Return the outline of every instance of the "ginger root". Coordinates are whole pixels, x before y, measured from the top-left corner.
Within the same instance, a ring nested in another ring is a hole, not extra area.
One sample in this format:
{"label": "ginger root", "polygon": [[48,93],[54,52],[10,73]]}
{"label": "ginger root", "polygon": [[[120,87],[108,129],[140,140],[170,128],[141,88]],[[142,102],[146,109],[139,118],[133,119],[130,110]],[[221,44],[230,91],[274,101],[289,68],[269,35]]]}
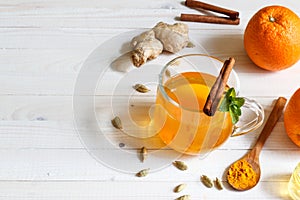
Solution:
{"label": "ginger root", "polygon": [[131,44],[133,48],[132,55],[132,60],[134,65],[138,67],[140,66],[149,60],[156,58],[160,54],[161,54],[163,50],[173,53],[175,53],[179,51],[188,45],[189,41],[188,32],[188,25],[181,23],[176,23],[172,25],[167,24],[160,21],[157,25],[150,30],[142,33],[132,39]]}
{"label": "ginger root", "polygon": [[186,24],[180,23],[176,23],[172,25],[167,24],[162,22],[160,22],[152,29],[155,33],[155,37],[163,44],[164,50],[165,50],[172,53],[176,53],[185,47],[186,47],[189,42],[188,31],[188,27]]}
{"label": "ginger root", "polygon": [[148,59],[149,60],[156,58],[163,50],[163,46],[161,42],[157,39],[155,38],[155,34],[153,30],[151,30],[142,33],[132,39],[131,44],[133,47],[132,56],[133,64],[138,67],[145,63]]}

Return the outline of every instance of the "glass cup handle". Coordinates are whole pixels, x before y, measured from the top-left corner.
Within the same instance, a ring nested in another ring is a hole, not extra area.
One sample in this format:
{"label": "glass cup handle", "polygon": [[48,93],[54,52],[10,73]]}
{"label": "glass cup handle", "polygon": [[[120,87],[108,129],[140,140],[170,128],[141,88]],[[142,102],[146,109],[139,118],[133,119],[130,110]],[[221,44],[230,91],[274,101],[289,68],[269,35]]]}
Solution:
{"label": "glass cup handle", "polygon": [[237,136],[245,134],[256,129],[261,126],[264,120],[264,110],[262,106],[254,100],[243,97],[245,99],[245,103],[242,107],[242,114],[239,119],[238,123],[234,125],[234,129],[231,136]]}

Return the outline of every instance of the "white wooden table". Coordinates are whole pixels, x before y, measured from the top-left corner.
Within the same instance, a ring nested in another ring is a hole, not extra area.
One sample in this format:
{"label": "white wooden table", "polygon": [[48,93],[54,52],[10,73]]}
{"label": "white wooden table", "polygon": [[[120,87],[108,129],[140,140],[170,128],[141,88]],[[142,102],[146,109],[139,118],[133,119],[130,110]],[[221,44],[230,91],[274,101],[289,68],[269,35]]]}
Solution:
{"label": "white wooden table", "polygon": [[[224,171],[233,162],[241,157],[251,149],[261,129],[240,137],[231,138],[219,149],[214,151],[204,159],[196,157],[181,157],[189,166],[189,170],[184,172],[178,170],[170,163],[142,178],[135,177],[134,173],[121,171],[99,162],[87,151],[74,122],[73,95],[76,82],[85,61],[95,49],[114,36],[138,29],[153,27],[159,21],[174,23],[174,18],[182,13],[197,12],[184,7],[179,0],[153,0],[149,1],[133,0],[116,1],[90,0],[47,1],[43,0],[2,0],[0,4],[0,58],[0,101],[0,199],[152,199],[174,199],[183,194],[190,194],[193,199],[289,199],[287,192],[287,184],[292,171],[299,161],[300,149],[290,141],[285,132],[282,116],[265,145],[261,155],[262,178],[255,188],[245,192],[237,192],[229,188],[224,177]],[[279,4],[291,8],[300,16],[300,2],[293,0],[279,0],[272,2],[257,0],[247,1],[211,0],[210,3],[240,11],[241,22],[239,26],[188,23],[192,35],[197,36],[197,40],[209,53],[222,59],[233,56],[237,59],[236,71],[239,76],[241,85],[240,95],[256,99],[264,107],[267,118],[277,96],[289,98],[296,89],[300,87],[300,62],[286,70],[274,73],[265,71],[255,66],[247,56],[243,46],[243,33],[246,25],[251,16],[262,7],[272,4]],[[110,120],[113,113],[110,108],[109,88],[106,92],[96,94],[96,107],[106,134],[110,134],[116,144],[121,144],[113,149],[102,148],[103,152],[125,151],[135,155],[140,143],[130,143],[131,139],[111,127]],[[225,189],[221,191],[205,188],[199,180],[201,174],[222,178]],[[136,162],[138,167],[145,168],[151,164],[151,152],[156,149],[153,145],[148,159],[143,165],[137,158],[127,162]],[[175,194],[172,189],[179,183],[185,183],[189,186],[181,193]],[[127,98],[131,90],[125,88],[119,99]],[[123,158],[111,158],[120,161],[120,165],[127,165]],[[115,80],[113,71],[105,80]]]}

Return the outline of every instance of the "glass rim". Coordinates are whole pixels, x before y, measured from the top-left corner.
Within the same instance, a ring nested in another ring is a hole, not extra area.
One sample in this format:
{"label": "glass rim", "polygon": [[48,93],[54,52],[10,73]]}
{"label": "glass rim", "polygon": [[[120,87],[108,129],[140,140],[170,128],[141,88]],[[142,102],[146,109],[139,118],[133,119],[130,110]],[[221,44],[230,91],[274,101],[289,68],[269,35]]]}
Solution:
{"label": "glass rim", "polygon": [[[159,74],[158,89],[160,90],[163,97],[164,98],[173,105],[183,110],[200,113],[204,113],[202,109],[190,109],[182,106],[171,98],[166,92],[163,85],[163,76],[169,66],[177,60],[185,57],[198,56],[203,57],[207,57],[215,60],[221,63],[224,63],[224,61],[217,57],[206,54],[200,54],[194,53],[196,54],[186,54],[178,56],[174,58],[164,65],[164,66]],[[237,80],[236,83],[236,87],[235,89],[236,91],[237,96],[239,92],[239,80],[237,75],[233,69],[232,72],[231,72]]]}

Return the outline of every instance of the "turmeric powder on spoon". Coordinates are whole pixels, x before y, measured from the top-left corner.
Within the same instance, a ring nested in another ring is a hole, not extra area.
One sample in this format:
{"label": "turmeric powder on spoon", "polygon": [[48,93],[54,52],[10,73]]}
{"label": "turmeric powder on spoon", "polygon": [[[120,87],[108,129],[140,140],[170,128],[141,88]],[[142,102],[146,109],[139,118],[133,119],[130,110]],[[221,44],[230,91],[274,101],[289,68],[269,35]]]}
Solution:
{"label": "turmeric powder on spoon", "polygon": [[230,166],[227,177],[228,182],[235,188],[239,188],[242,189],[251,188],[256,185],[257,181],[257,175],[255,171],[253,169],[250,163],[248,162],[244,159],[242,159]]}

